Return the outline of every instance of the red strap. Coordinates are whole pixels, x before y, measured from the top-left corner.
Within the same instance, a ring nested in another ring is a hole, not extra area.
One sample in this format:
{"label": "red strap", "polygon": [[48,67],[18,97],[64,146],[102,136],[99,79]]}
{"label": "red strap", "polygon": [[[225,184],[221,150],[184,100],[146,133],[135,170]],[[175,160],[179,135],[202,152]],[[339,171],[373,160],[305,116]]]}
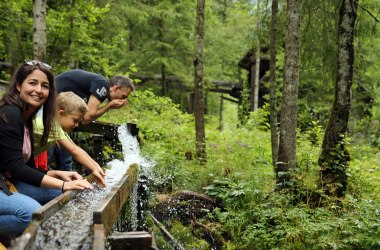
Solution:
{"label": "red strap", "polygon": [[36,167],[47,171],[48,169],[48,158],[47,151],[45,151],[43,152],[39,155],[35,157],[35,163]]}

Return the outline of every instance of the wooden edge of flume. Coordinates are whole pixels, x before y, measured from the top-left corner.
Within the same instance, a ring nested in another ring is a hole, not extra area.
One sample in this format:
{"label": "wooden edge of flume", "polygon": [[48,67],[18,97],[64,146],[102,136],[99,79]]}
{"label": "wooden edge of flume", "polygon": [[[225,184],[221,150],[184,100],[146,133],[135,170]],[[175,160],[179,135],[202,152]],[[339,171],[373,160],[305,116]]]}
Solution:
{"label": "wooden edge of flume", "polygon": [[[11,250],[22,250],[31,248],[37,234],[37,231],[41,224],[52,216],[77,195],[78,191],[66,191],[37,210],[32,215],[32,220],[23,233],[23,234],[12,240],[11,245],[8,249]],[[138,178],[137,174],[138,168],[137,164],[132,164],[124,175],[117,184],[113,187],[108,195],[104,199],[95,211],[93,217],[96,218],[102,217],[103,220],[107,219],[114,222],[117,218],[115,216],[103,218],[106,211],[114,208],[114,206],[107,205],[108,202],[116,199],[119,207],[116,211],[120,212],[122,206],[129,196],[129,194],[133,189],[132,185],[136,182]],[[93,226],[94,240],[93,245],[94,249],[105,249],[106,236],[109,232],[112,225],[108,221],[105,226],[102,221],[101,224],[97,224],[94,219]],[[91,175],[84,177],[90,182],[96,181],[92,174]],[[123,204],[119,204],[121,200]]]}

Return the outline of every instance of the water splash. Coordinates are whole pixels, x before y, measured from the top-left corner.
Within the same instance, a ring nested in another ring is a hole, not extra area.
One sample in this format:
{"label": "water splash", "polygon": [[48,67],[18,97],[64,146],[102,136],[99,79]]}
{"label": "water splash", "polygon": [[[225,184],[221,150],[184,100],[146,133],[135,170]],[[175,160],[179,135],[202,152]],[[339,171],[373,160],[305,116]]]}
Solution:
{"label": "water splash", "polygon": [[[150,169],[155,163],[140,156],[139,144],[136,137],[132,136],[124,124],[118,128],[119,139],[122,144],[123,149],[124,161],[116,160],[111,161],[107,165],[111,167],[106,173],[106,177],[107,187],[103,189],[100,188],[93,182],[95,189],[79,192],[75,199],[70,201],[58,212],[43,223],[37,232],[35,243],[31,250],[48,249],[82,249],[86,250],[92,248],[92,243],[93,239],[91,227],[93,223],[93,212],[110,191],[114,185],[118,183],[131,164],[136,163],[140,166],[140,169]],[[131,202],[136,204],[131,204],[131,208],[137,208],[137,185],[133,193]],[[136,227],[137,219],[132,217],[132,225]],[[130,214],[136,215],[136,210]]]}

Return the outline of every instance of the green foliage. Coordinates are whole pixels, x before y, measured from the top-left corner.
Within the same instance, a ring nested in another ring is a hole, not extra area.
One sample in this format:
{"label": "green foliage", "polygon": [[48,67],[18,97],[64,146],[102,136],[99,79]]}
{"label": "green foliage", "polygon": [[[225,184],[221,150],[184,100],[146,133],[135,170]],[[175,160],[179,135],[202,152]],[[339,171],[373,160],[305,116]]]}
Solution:
{"label": "green foliage", "polygon": [[252,129],[254,128],[264,130],[264,131],[269,129],[270,128],[269,119],[269,105],[267,102],[263,107],[253,112],[251,112],[248,120],[246,126],[248,129]]}
{"label": "green foliage", "polygon": [[[300,191],[289,195],[273,193],[275,182],[270,152],[270,137],[268,129],[268,112],[266,107],[251,113],[249,107],[248,90],[244,91],[239,121],[241,126],[237,127],[237,107],[233,104],[225,102],[224,129],[221,133],[217,128],[216,107],[206,118],[206,136],[208,163],[200,167],[194,159],[195,141],[193,117],[180,111],[177,103],[185,102],[187,89],[192,85],[194,42],[195,1],[187,0],[179,1],[117,0],[111,1],[77,0],[74,7],[63,1],[48,1],[47,20],[47,62],[53,66],[56,74],[75,66],[110,76],[116,73],[138,72],[148,76],[161,75],[164,65],[167,76],[175,76],[186,86],[169,94],[174,98],[158,97],[151,89],[134,92],[129,99],[129,105],[120,110],[109,111],[98,120],[121,124],[128,122],[136,123],[140,131],[142,155],[155,159],[157,164],[152,173],[154,182],[152,186],[156,192],[169,192],[184,189],[207,193],[224,202],[227,211],[218,211],[211,215],[224,224],[224,229],[231,232],[224,247],[228,249],[379,249],[379,226],[380,170],[377,166],[379,161],[380,75],[378,68],[379,26],[367,12],[358,6],[355,47],[355,72],[353,86],[352,113],[348,133],[353,142],[348,146],[351,157],[350,165],[347,169],[348,187],[346,199],[325,201],[324,207],[311,208],[315,201],[312,194],[321,194],[317,184],[320,179],[318,161],[324,128],[330,114],[336,70],[338,1],[309,0],[303,1],[302,37],[297,144],[297,169],[291,173]],[[205,85],[215,78],[241,82],[246,72],[238,71],[237,62],[255,42],[256,1],[207,1],[205,31]],[[19,0],[0,2],[0,60],[15,65],[32,56],[32,1]],[[285,8],[283,1],[280,5],[277,74],[280,93],[283,74],[283,47]],[[188,228],[173,223],[175,236],[185,242],[188,248],[204,249],[206,243],[191,236]],[[267,40],[270,14],[267,6],[262,9],[263,45]],[[361,0],[360,4],[375,15],[379,12],[379,0]],[[112,147],[104,147],[103,154],[112,158],[116,152]],[[1,69],[0,78],[9,79],[10,71]],[[160,89],[159,82],[155,82],[154,90]],[[144,88],[137,83],[138,90]],[[164,241],[159,237],[161,247]],[[219,102],[209,102],[215,106]]]}
{"label": "green foliage", "polygon": [[247,122],[251,108],[250,97],[250,90],[247,82],[244,82],[243,87],[243,89],[241,93],[242,103],[239,107],[238,112],[239,127],[240,126],[244,126]]}
{"label": "green foliage", "polygon": [[217,198],[222,201],[227,205],[233,207],[237,206],[238,207],[242,206],[245,202],[244,198],[251,190],[248,188],[246,183],[240,183],[236,182],[230,177],[225,177],[221,179],[217,178],[213,180],[212,184],[203,188],[206,194],[211,196]]}
{"label": "green foliage", "polygon": [[[263,129],[262,125],[267,113],[264,109],[252,115],[250,124],[242,128],[231,126],[222,132],[216,130],[215,120],[209,118],[206,128],[208,161],[206,165],[200,167],[196,161],[186,159],[185,155],[187,151],[193,152],[194,141],[192,117],[179,111],[178,106],[166,98],[156,96],[150,91],[138,91],[131,96],[129,107],[117,112],[125,115],[106,114],[104,119],[108,121],[118,119],[119,123],[131,121],[137,122],[143,140],[141,150],[146,157],[153,157],[157,162],[153,175],[154,183],[152,187],[157,192],[169,192],[186,189],[205,193],[223,202],[226,210],[217,210],[210,216],[223,224],[223,230],[229,232],[231,238],[226,240],[225,249],[375,249],[380,247],[379,212],[379,169],[376,167],[379,155],[375,149],[369,146],[349,145],[351,154],[351,164],[348,170],[349,184],[346,198],[338,200],[325,200],[323,207],[312,207],[317,202],[313,194],[320,192],[318,184],[320,177],[318,161],[323,135],[323,129],[317,121],[312,121],[305,131],[298,130],[297,150],[298,168],[292,174],[299,188],[298,193],[286,194],[273,192],[275,180],[271,163],[269,131]],[[195,238],[189,229],[177,222],[168,227],[177,240],[190,248],[203,249],[205,242]],[[233,105],[226,103],[226,110]]]}

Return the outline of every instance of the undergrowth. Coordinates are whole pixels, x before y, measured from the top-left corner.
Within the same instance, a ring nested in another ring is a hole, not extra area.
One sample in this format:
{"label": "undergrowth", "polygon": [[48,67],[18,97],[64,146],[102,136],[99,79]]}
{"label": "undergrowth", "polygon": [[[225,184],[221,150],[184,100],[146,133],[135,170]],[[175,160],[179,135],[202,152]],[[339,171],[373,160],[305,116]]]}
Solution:
{"label": "undergrowth", "polygon": [[[224,230],[231,233],[225,240],[224,249],[380,249],[380,209],[379,194],[380,186],[379,153],[377,149],[367,145],[350,145],[351,162],[347,172],[349,179],[349,186],[345,198],[335,199],[324,198],[323,206],[316,206],[311,194],[319,192],[317,184],[320,178],[317,161],[320,152],[323,130],[315,121],[307,132],[298,132],[297,145],[297,169],[291,174],[298,184],[298,193],[288,194],[273,191],[275,183],[270,148],[270,134],[266,121],[267,111],[254,112],[245,126],[241,128],[226,123],[222,132],[217,129],[219,125],[216,118],[212,116],[206,116],[207,163],[200,166],[194,157],[195,145],[194,121],[191,115],[182,113],[170,99],[156,96],[150,90],[135,92],[130,98],[128,107],[121,110],[108,112],[100,119],[109,122],[119,123],[132,122],[138,125],[142,153],[158,162],[153,171],[151,191],[159,193],[169,193],[181,190],[191,190],[207,194],[223,202],[226,207],[225,211],[217,210],[209,216],[215,218],[222,224]],[[175,229],[172,233],[186,245],[194,249],[204,249],[204,241],[191,242],[195,239],[189,236],[190,229],[181,229],[177,222],[170,227]],[[235,116],[237,110],[235,106],[226,105],[225,117]]]}

